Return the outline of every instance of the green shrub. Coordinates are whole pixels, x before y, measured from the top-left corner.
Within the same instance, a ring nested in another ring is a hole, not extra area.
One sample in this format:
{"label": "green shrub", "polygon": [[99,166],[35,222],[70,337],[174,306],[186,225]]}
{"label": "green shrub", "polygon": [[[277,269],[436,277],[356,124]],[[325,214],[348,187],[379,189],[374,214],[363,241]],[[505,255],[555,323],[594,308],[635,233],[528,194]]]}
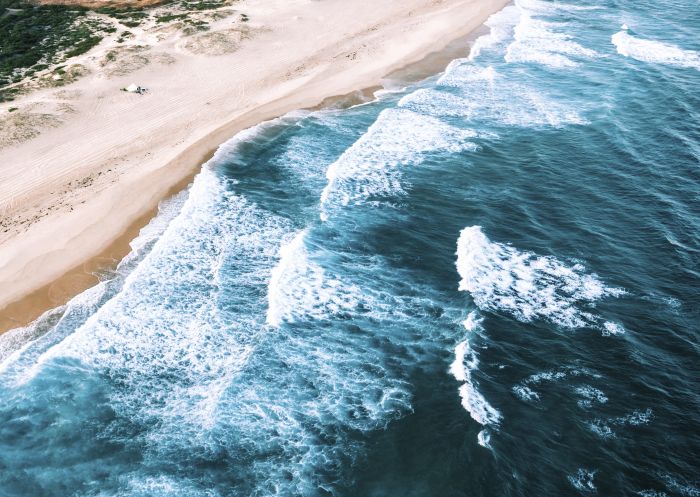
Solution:
{"label": "green shrub", "polygon": [[33,4],[26,0],[0,0],[0,87],[21,81],[25,77],[48,68],[53,64],[61,61],[61,56],[70,57],[84,53],[97,44],[105,33],[114,33],[117,29],[98,20],[86,17],[87,9],[73,6],[49,5],[42,6]]}
{"label": "green shrub", "polygon": [[0,90],[0,102],[6,102],[13,101],[18,91],[16,88],[12,88],[8,89]]}
{"label": "green shrub", "polygon": [[88,38],[83,39],[74,45],[72,49],[71,49],[65,53],[66,57],[70,58],[85,53],[98,44],[102,39],[101,37],[97,36],[93,36]]}
{"label": "green shrub", "polygon": [[183,2],[182,6],[189,10],[211,10],[219,8],[224,6],[227,4],[226,0],[205,0],[198,2]]}
{"label": "green shrub", "polygon": [[169,22],[175,20],[183,19],[187,18],[188,14],[167,14],[165,15],[157,16],[156,18],[156,22],[158,23],[162,23]]}

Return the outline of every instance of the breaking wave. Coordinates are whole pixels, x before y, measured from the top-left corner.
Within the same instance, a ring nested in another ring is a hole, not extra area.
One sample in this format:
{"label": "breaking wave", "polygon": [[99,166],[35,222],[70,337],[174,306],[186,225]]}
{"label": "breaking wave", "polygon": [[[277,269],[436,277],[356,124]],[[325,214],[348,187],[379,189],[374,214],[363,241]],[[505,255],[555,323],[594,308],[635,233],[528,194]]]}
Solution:
{"label": "breaking wave", "polygon": [[458,246],[460,282],[460,289],[468,291],[480,309],[495,312],[504,312],[523,322],[529,322],[537,319],[551,322],[563,327],[572,329],[588,326],[600,327],[603,321],[592,312],[591,304],[606,297],[623,295],[624,290],[605,286],[595,274],[586,274],[584,265],[579,263],[569,266],[550,256],[538,256],[532,253],[519,251],[513,247],[489,240],[478,225],[464,229],[461,233]]}
{"label": "breaking wave", "polygon": [[680,68],[693,69],[700,70],[700,53],[689,50],[684,50],[674,45],[664,43],[657,41],[640,38],[630,34],[629,29],[624,29],[614,34],[611,39],[619,54],[628,57],[644,62],[667,65]]}
{"label": "breaking wave", "polygon": [[[482,394],[478,391],[471,373],[478,368],[479,363],[477,354],[470,346],[471,335],[477,332],[480,322],[475,313],[471,312],[463,324],[468,333],[467,337],[455,347],[455,358],[450,367],[450,371],[454,378],[462,383],[459,389],[459,393],[462,400],[462,405],[474,420],[482,425],[498,425],[502,415],[488,403]],[[482,433],[479,440],[482,445],[487,445],[486,432]]]}
{"label": "breaking wave", "polygon": [[305,246],[306,230],[300,232],[290,241],[281,246],[279,263],[272,272],[268,289],[268,300],[267,323],[273,326],[279,326],[283,321],[294,322],[295,316],[310,319],[326,319],[333,315],[343,311],[349,312],[357,309],[362,299],[362,291],[357,286],[351,285],[346,286],[338,278],[328,277],[323,267],[313,262]]}
{"label": "breaking wave", "polygon": [[[461,117],[471,120],[496,122],[509,126],[540,127],[544,126],[561,127],[567,125],[580,125],[588,123],[578,110],[565,103],[561,103],[547,98],[539,89],[530,87],[514,81],[507,75],[502,74],[490,66],[484,68],[465,63],[452,66],[440,79],[436,88],[419,90],[403,98],[399,105],[405,108],[437,116],[450,117]],[[486,138],[491,138],[495,135],[482,134]]]}
{"label": "breaking wave", "polygon": [[578,65],[580,60],[594,57],[598,54],[594,50],[586,48],[574,41],[572,36],[566,33],[567,23],[560,20],[544,20],[543,16],[564,11],[574,11],[582,8],[573,5],[545,2],[537,0],[516,0],[515,4],[519,11],[519,18],[514,30],[514,38],[511,44],[506,49],[505,60],[510,63],[535,63],[554,68],[572,68]]}
{"label": "breaking wave", "polygon": [[421,164],[429,153],[455,153],[466,150],[474,150],[477,146],[469,141],[476,133],[451,126],[435,118],[402,109],[388,109],[383,111],[364,135],[357,141],[335,162],[327,170],[328,182],[321,195],[321,218],[327,220],[334,208],[343,207],[376,198],[398,196],[404,193],[401,183],[401,167]]}

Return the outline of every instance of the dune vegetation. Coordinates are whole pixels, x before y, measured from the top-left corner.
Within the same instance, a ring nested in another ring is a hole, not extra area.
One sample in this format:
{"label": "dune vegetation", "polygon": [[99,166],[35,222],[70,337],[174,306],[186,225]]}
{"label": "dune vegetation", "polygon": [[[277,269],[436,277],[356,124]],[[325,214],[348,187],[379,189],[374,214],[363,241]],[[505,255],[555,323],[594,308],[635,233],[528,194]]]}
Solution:
{"label": "dune vegetation", "polygon": [[143,0],[127,1],[120,3],[97,1],[93,2],[46,0],[39,3],[31,3],[25,0],[0,0],[0,102],[12,100],[30,86],[62,85],[79,76],[74,70],[68,71],[72,63],[70,59],[85,53],[98,44],[107,36],[113,36],[118,44],[133,38],[132,29],[174,23],[186,34],[208,30],[208,24],[201,16],[207,11],[214,11],[232,4],[234,0],[173,1],[163,5],[163,1]]}

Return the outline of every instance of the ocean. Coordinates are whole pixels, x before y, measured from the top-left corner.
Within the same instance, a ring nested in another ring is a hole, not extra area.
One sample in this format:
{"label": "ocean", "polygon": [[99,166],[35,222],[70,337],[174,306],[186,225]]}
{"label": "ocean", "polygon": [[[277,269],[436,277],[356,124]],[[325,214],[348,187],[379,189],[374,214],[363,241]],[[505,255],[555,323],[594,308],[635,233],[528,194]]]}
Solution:
{"label": "ocean", "polygon": [[221,146],[186,191],[162,204],[159,213],[132,243],[132,252],[102,282],[30,325],[0,336],[0,497],[439,496],[700,496],[700,9],[696,0],[588,0],[574,3],[518,0],[491,17],[468,58],[454,60],[441,75],[379,91],[374,100],[347,108],[296,112],[243,131]]}

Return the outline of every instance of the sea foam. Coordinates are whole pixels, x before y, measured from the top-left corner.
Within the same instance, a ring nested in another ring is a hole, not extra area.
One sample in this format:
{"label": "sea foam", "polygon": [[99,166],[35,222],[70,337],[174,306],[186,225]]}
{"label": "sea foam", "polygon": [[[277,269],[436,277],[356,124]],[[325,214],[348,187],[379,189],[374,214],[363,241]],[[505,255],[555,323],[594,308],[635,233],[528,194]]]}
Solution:
{"label": "sea foam", "polygon": [[520,18],[514,29],[513,41],[506,49],[505,60],[510,63],[535,63],[554,68],[570,68],[578,65],[578,60],[595,57],[597,53],[593,50],[586,48],[574,41],[570,35],[566,33],[567,23],[555,19],[545,20],[546,17],[556,17],[559,12],[576,10],[581,7],[564,4],[559,4],[534,0],[516,0],[515,4],[519,10]]}
{"label": "sea foam", "polygon": [[[512,80],[510,76],[502,73],[490,66],[484,67],[476,66],[468,62],[463,62],[454,66],[440,78],[436,87],[428,89],[420,89],[402,98],[399,103],[400,107],[435,116],[452,117],[459,117],[510,126],[518,126],[530,128],[545,127],[561,127],[567,125],[586,124],[587,120],[581,116],[580,111],[565,103],[558,102],[547,97],[540,89]],[[483,134],[486,139],[494,135]]]}
{"label": "sea foam", "polygon": [[579,468],[575,474],[567,476],[567,478],[573,487],[578,490],[584,492],[596,492],[596,487],[594,481],[597,471],[583,468]]}
{"label": "sea foam", "polygon": [[379,116],[364,135],[347,150],[327,169],[327,178],[328,182],[321,195],[321,218],[326,220],[334,209],[362,202],[372,198],[397,196],[404,193],[401,183],[401,166],[417,165],[423,162],[427,154],[440,152],[453,153],[465,150],[473,150],[477,147],[470,139],[476,136],[475,132],[454,127],[434,117],[424,115],[405,109],[388,109],[381,112]]}
{"label": "sea foam", "polygon": [[608,398],[603,391],[589,385],[584,385],[575,388],[575,393],[581,398],[576,402],[579,407],[584,409],[592,407],[594,403],[601,404],[607,404]]}
{"label": "sea foam", "polygon": [[587,424],[590,430],[602,438],[613,438],[616,436],[615,427],[620,428],[626,426],[637,426],[649,424],[653,418],[653,411],[650,407],[644,410],[635,410],[630,413],[625,415],[607,419],[596,419]]}
{"label": "sea foam", "polygon": [[[484,24],[489,28],[489,33],[476,39],[470,50],[469,59],[471,61],[479,57],[483,51],[488,50],[498,45],[507,40],[512,36],[514,27],[516,26],[520,18],[520,10],[517,6],[511,5],[490,16]],[[452,61],[455,63],[460,61]]]}
{"label": "sea foam", "polygon": [[321,266],[312,261],[305,245],[306,230],[300,232],[290,241],[281,245],[279,262],[272,271],[268,288],[268,301],[267,322],[272,326],[278,326],[284,321],[292,322],[299,317],[318,319],[327,319],[338,312],[355,310],[359,304],[362,291],[354,285],[345,285],[337,278],[329,277]]}
{"label": "sea foam", "polygon": [[[467,332],[465,339],[457,344],[454,351],[455,357],[450,367],[450,372],[455,379],[462,383],[458,391],[464,408],[476,422],[482,425],[498,425],[501,419],[501,414],[491,406],[482,394],[477,390],[477,385],[472,377],[472,372],[478,369],[479,364],[478,355],[469,344],[476,334],[482,330],[482,321],[474,311],[469,313],[463,324]],[[490,436],[487,431],[479,434],[479,443],[487,447]]]}
{"label": "sea foam", "polygon": [[645,39],[634,36],[627,29],[624,29],[614,34],[611,39],[616,48],[618,53],[626,57],[630,57],[643,62],[666,65],[681,68],[700,70],[700,53],[689,50],[684,50],[674,45],[652,40]]}
{"label": "sea foam", "polygon": [[477,305],[483,310],[506,313],[523,322],[545,320],[566,328],[572,329],[586,326],[601,327],[601,319],[591,312],[590,305],[602,298],[621,295],[625,292],[618,288],[607,287],[595,274],[587,274],[582,264],[567,265],[550,256],[540,256],[489,240],[478,225],[462,230],[458,245],[458,269],[461,277],[460,288],[469,292]]}
{"label": "sea foam", "polygon": [[[540,400],[540,393],[533,389],[544,384],[560,382],[564,380],[572,378],[587,377],[595,379],[599,379],[600,375],[593,371],[583,368],[572,366],[563,366],[557,369],[538,372],[529,376],[513,387],[512,391],[516,397],[525,402],[532,402]],[[584,402],[594,398],[602,402],[607,401],[607,397],[599,390],[588,385],[576,388],[575,392],[583,398]]]}

